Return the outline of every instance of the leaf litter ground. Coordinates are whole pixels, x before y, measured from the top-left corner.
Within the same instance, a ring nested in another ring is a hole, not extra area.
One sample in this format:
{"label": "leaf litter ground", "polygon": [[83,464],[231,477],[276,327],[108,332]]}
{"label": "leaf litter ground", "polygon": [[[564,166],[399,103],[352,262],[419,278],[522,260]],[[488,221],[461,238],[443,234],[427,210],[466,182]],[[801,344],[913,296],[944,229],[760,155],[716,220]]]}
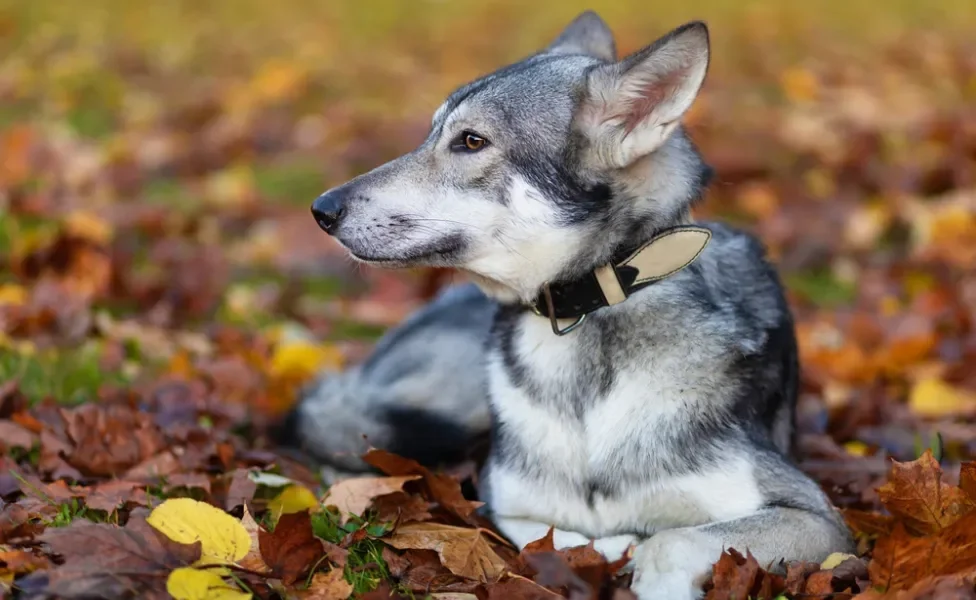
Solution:
{"label": "leaf litter ground", "polygon": [[[444,474],[379,451],[367,457],[379,473],[327,487],[303,459],[269,444],[268,428],[316,373],[363,359],[379,331],[398,322],[452,276],[442,272],[394,273],[354,268],[308,216],[307,205],[318,192],[408,149],[425,134],[432,108],[458,83],[514,58],[508,51],[530,52],[554,31],[512,17],[501,0],[468,5],[464,14],[422,5],[405,13],[394,3],[351,9],[287,0],[264,7],[152,13],[95,0],[80,6],[21,3],[0,9],[0,269],[0,593],[7,597],[347,598],[628,598],[626,569],[585,547],[556,551],[547,537],[518,553],[476,513],[474,462]],[[628,0],[607,13],[626,52],[682,19],[706,17],[716,33],[714,69],[686,125],[718,175],[698,214],[728,220],[757,232],[783,274],[796,317],[803,367],[797,459],[839,505],[858,540],[857,556],[832,555],[824,564],[763,565],[742,548],[717,555],[708,598],[974,598],[976,590],[976,372],[976,69],[972,9],[954,0],[920,16],[906,3],[885,13],[889,28],[848,0],[794,6],[759,1],[741,9],[717,0],[695,4],[701,14]],[[446,53],[437,31],[481,31],[492,26],[514,32],[511,44],[486,43],[477,35],[454,36]],[[394,32],[366,13],[398,15]],[[403,57],[392,69],[383,57]]]}

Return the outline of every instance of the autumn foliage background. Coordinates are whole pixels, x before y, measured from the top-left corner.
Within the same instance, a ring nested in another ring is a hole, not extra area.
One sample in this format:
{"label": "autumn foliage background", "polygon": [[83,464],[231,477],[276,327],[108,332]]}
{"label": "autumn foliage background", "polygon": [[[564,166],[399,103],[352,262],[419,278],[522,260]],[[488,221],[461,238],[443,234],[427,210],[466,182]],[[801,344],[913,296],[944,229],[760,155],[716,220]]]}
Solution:
{"label": "autumn foliage background", "polygon": [[[152,531],[144,514],[171,497],[196,497],[240,519],[247,504],[250,537],[278,535],[276,544],[250,548],[250,569],[222,579],[230,590],[267,597],[314,593],[325,599],[387,587],[419,594],[446,591],[504,598],[623,593],[616,566],[574,555],[518,556],[478,529],[459,491],[418,467],[376,459],[388,477],[339,506],[360,515],[351,522],[319,502],[326,492],[314,472],[269,446],[264,428],[293,403],[297,387],[316,372],[361,359],[384,328],[395,324],[453,276],[447,273],[374,271],[355,266],[313,223],[307,207],[318,193],[410,149],[426,135],[431,113],[455,86],[543,47],[578,11],[594,7],[613,27],[621,52],[630,52],[688,19],[708,20],[714,44],[709,79],[686,124],[718,175],[699,216],[725,219],[757,232],[782,272],[796,316],[804,372],[799,410],[801,466],[820,481],[860,536],[859,557],[838,565],[805,565],[779,580],[742,556],[723,556],[710,594],[889,594],[893,597],[972,597],[976,558],[976,484],[962,465],[976,454],[976,37],[976,12],[965,0],[873,0],[645,2],[641,0],[579,2],[243,0],[131,2],[5,0],[0,12],[0,593],[69,592],[79,573],[107,576],[124,593],[159,594],[166,574],[201,557]],[[153,539],[154,559],[107,575],[92,546],[127,556],[119,535]],[[462,558],[430,554],[431,535],[462,545]],[[388,522],[435,529],[409,543]]]}

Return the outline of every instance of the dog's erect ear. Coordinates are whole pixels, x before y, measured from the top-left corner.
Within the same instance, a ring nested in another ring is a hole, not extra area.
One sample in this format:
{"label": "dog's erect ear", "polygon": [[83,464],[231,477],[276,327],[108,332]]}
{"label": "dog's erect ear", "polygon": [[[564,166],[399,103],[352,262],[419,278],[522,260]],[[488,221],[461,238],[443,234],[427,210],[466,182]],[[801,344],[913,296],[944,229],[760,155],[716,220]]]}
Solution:
{"label": "dog's erect ear", "polygon": [[616,49],[612,33],[604,21],[594,11],[585,11],[572,21],[552,44],[546,49],[546,53],[567,54],[582,54],[594,57],[608,62],[616,60]]}
{"label": "dog's erect ear", "polygon": [[707,26],[701,22],[692,22],[678,28],[652,44],[616,63],[595,68],[589,73],[587,94],[577,114],[577,126],[590,140],[597,159],[601,165],[613,168],[623,168],[660,147],[679,124],[680,119],[691,106],[704,81],[709,62],[709,38]]}

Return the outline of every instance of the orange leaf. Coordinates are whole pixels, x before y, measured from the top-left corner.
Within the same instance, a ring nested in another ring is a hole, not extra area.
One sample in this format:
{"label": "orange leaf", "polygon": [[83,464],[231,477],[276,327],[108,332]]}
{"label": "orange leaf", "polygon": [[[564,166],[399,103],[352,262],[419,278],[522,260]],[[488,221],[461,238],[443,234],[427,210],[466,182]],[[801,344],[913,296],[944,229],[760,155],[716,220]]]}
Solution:
{"label": "orange leaf", "polygon": [[942,481],[943,472],[931,452],[927,450],[919,459],[911,462],[901,463],[894,460],[888,482],[878,489],[880,500],[892,515],[901,520],[909,531],[923,535],[940,531],[971,511],[976,507],[973,501],[963,490]]}

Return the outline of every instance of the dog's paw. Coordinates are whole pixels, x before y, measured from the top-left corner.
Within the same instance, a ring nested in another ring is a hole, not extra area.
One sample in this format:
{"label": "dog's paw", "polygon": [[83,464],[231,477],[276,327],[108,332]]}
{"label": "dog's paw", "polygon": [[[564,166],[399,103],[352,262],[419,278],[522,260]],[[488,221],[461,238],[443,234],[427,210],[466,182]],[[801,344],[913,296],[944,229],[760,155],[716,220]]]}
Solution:
{"label": "dog's paw", "polygon": [[594,548],[604,556],[607,560],[612,562],[622,558],[631,546],[638,544],[638,538],[630,534],[619,535],[601,538],[594,540]]}
{"label": "dog's paw", "polygon": [[638,546],[629,565],[635,574],[632,589],[640,600],[698,600],[703,594],[702,587],[708,577],[713,561],[721,554],[721,543],[711,536],[693,529],[676,529],[660,532]]}

